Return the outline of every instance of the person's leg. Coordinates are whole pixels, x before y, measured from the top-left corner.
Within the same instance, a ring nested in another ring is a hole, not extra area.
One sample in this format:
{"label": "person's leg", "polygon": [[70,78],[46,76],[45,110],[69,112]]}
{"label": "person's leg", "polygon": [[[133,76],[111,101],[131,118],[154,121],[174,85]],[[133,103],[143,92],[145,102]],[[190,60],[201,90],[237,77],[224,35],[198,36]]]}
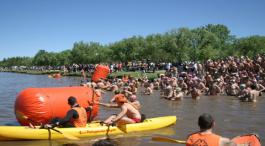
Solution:
{"label": "person's leg", "polygon": [[116,118],[117,115],[113,115],[111,116],[107,119],[103,122],[105,123],[108,123],[112,121],[112,120]]}
{"label": "person's leg", "polygon": [[123,125],[128,124],[137,123],[135,121],[127,117],[122,117],[117,123],[119,125]]}

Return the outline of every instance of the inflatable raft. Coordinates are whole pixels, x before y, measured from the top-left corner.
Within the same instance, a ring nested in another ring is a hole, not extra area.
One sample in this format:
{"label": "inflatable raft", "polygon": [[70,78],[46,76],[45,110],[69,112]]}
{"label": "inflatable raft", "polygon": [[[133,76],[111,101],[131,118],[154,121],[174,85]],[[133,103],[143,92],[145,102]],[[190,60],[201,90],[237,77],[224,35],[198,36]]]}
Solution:
{"label": "inflatable raft", "polygon": [[[145,121],[141,123],[129,124],[117,127],[118,126],[103,126],[99,123],[93,123],[87,124],[87,127],[83,128],[54,128],[57,130],[61,132],[62,133],[74,136],[80,138],[90,137],[101,136],[105,136],[108,131],[108,135],[113,135],[129,133],[134,132],[139,132],[143,131],[159,129],[165,127],[175,124],[177,119],[176,116],[164,116],[166,117],[161,117],[146,119]],[[64,135],[59,133],[52,130],[42,129],[36,129],[30,128],[27,126],[0,126],[0,140],[30,140],[51,139],[60,139],[65,138]]]}
{"label": "inflatable raft", "polygon": [[49,123],[50,120],[56,117],[63,118],[71,107],[68,105],[68,98],[71,96],[75,96],[80,106],[84,107],[93,106],[93,110],[91,114],[89,111],[87,116],[90,118],[87,120],[91,120],[97,116],[99,108],[97,104],[92,104],[95,102],[99,102],[99,97],[92,88],[83,87],[79,86],[72,87],[58,87],[36,88],[29,88],[25,89],[19,93],[16,99],[15,106],[15,112],[18,122],[22,125],[27,126],[31,122],[22,117],[25,116],[35,122],[31,124],[37,125]]}

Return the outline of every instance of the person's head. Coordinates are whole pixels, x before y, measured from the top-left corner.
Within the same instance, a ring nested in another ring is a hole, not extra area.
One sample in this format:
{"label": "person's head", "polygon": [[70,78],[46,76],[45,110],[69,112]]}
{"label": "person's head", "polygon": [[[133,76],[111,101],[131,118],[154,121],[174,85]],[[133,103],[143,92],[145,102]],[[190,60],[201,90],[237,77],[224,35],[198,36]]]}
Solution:
{"label": "person's head", "polygon": [[246,88],[246,85],[244,84],[240,84],[240,89],[242,90]]}
{"label": "person's head", "polygon": [[214,121],[213,117],[209,114],[207,113],[203,113],[205,114],[200,115],[198,120],[198,124],[202,132],[203,131],[210,129],[214,126]]}
{"label": "person's head", "polygon": [[94,143],[92,146],[116,146],[116,144],[112,142],[113,141],[106,139],[102,139],[104,140],[100,140]]}
{"label": "person's head", "polygon": [[115,90],[114,93],[115,95],[120,94],[120,90]]}
{"label": "person's head", "polygon": [[256,90],[257,89],[257,85],[253,84],[249,87],[253,90]]}
{"label": "person's head", "polygon": [[115,101],[117,104],[121,104],[126,103],[128,102],[127,98],[122,94],[117,94],[119,95],[115,95]]}
{"label": "person's head", "polygon": [[129,98],[130,102],[132,102],[136,101],[137,97],[137,96],[133,94],[133,96],[132,94]]}
{"label": "person's head", "polygon": [[75,97],[71,96],[68,98],[68,104],[71,106],[75,105],[77,103],[77,99]]}
{"label": "person's head", "polygon": [[179,77],[178,81],[179,80],[181,82],[183,82],[184,78],[183,80],[183,77]]}

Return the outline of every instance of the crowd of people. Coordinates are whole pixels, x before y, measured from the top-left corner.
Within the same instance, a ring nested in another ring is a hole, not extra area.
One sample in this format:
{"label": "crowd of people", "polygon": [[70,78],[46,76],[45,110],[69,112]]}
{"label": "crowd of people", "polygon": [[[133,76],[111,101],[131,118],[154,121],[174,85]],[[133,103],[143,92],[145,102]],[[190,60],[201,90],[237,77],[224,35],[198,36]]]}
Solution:
{"label": "crowd of people", "polygon": [[148,95],[152,95],[154,90],[160,90],[161,98],[172,100],[180,100],[186,97],[191,97],[194,99],[200,99],[201,95],[212,95],[210,96],[223,95],[234,96],[243,101],[256,102],[258,97],[265,89],[265,71],[264,73],[265,66],[263,63],[265,57],[257,55],[257,57],[253,59],[246,57],[229,57],[224,60],[209,60],[204,64],[193,62],[188,63],[184,65],[175,66],[169,65],[166,66],[166,70],[164,74],[159,74],[158,77],[152,80],[148,79],[146,75],[142,74],[140,78],[131,77],[130,75],[125,75],[121,78],[114,77],[109,79],[101,79],[95,83],[96,82],[89,82],[83,85],[92,87],[108,91],[112,91],[121,90],[124,95],[129,99],[134,98],[136,100],[138,88],[142,86],[144,90],[143,94]]}

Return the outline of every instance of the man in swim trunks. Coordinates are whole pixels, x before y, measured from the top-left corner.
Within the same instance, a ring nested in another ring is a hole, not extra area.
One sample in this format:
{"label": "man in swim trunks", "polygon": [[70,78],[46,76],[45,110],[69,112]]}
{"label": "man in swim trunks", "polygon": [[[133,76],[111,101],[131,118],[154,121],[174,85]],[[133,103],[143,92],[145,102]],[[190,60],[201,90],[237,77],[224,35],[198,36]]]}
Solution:
{"label": "man in swim trunks", "polygon": [[116,95],[114,97],[114,101],[118,104],[114,105],[112,104],[98,103],[101,105],[108,107],[121,108],[121,112],[119,114],[110,116],[109,118],[104,121],[104,123],[110,125],[114,123],[116,123],[119,125],[134,123],[138,123],[141,122],[141,115],[139,111],[130,103],[128,101],[124,95],[117,92],[116,91]]}

